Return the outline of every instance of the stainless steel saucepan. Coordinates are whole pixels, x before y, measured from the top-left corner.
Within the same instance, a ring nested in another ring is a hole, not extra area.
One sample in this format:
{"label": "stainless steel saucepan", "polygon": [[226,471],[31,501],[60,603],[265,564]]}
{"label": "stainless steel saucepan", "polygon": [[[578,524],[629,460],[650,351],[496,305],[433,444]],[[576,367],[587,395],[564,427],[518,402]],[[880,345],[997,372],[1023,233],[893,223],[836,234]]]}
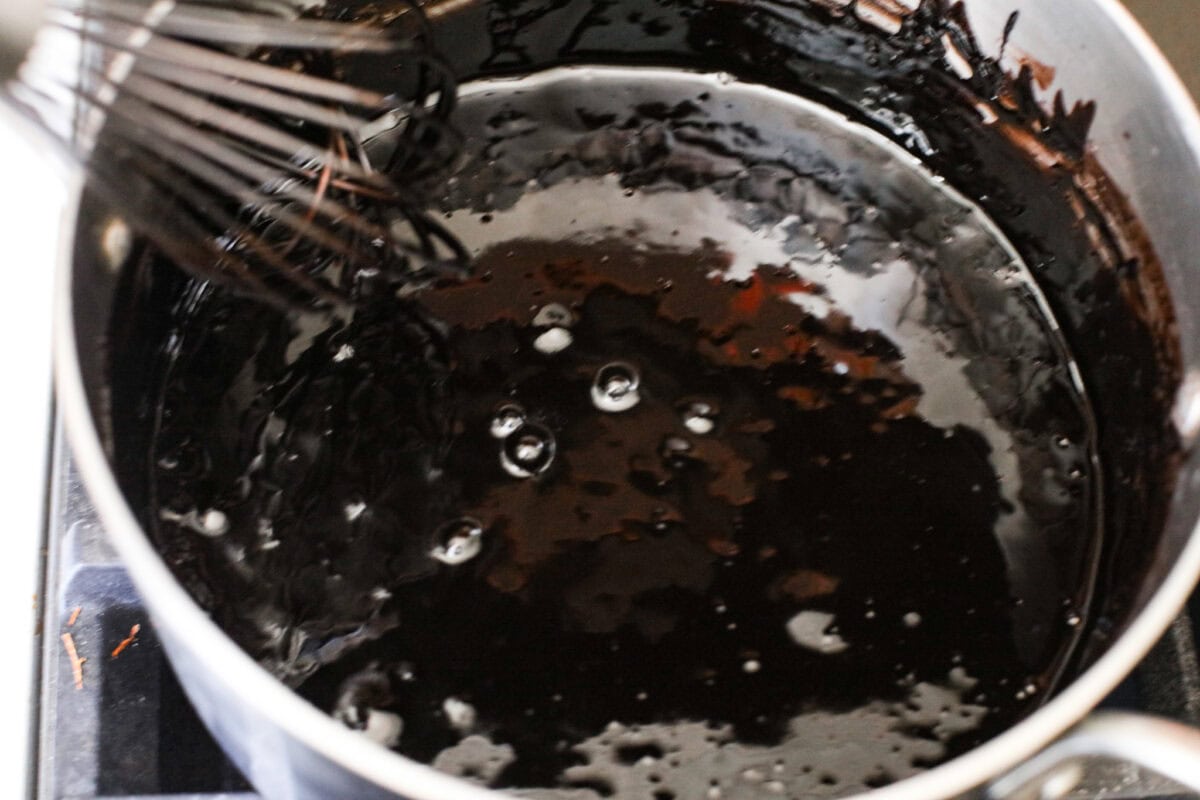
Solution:
{"label": "stainless steel saucepan", "polygon": [[[1004,66],[1015,69],[1020,61],[1050,63],[1057,70],[1050,88],[1070,100],[1094,100],[1097,111],[1088,146],[1139,217],[1162,262],[1178,319],[1184,374],[1172,417],[1186,450],[1162,536],[1145,544],[1154,555],[1146,577],[1129,590],[1130,601],[1102,654],[1042,708],[1001,735],[929,771],[870,793],[881,800],[933,800],[983,791],[996,797],[1055,796],[1071,787],[1077,757],[1096,754],[1137,762],[1200,791],[1200,732],[1151,718],[1091,714],[1096,705],[1135,667],[1176,616],[1200,577],[1200,452],[1193,447],[1200,429],[1200,227],[1195,222],[1200,203],[1200,116],[1178,79],[1140,28],[1116,0],[964,0],[965,11],[983,48],[996,56],[1006,41]],[[204,614],[160,559],[113,475],[110,395],[106,391],[106,342],[121,274],[105,261],[85,205],[77,229],[63,242],[56,343],[58,395],[77,463],[107,529],[145,601],[178,676],[202,719],[261,794],[275,800],[406,798],[413,800],[488,800],[496,794],[401,757],[347,729],[300,698],[252,661]],[[878,0],[869,6],[910,8],[914,3]],[[1006,22],[1019,10],[1020,22],[1006,38]],[[824,4],[849,8],[852,0]]]}

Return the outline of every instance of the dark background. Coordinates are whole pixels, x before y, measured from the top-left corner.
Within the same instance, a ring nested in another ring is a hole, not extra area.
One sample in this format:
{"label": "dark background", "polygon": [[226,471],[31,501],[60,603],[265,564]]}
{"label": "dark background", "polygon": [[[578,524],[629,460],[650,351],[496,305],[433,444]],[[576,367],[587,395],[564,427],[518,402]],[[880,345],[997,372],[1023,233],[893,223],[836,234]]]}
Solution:
{"label": "dark background", "polygon": [[1200,0],[1126,0],[1125,4],[1142,23],[1172,62],[1184,81],[1195,96],[1200,96]]}

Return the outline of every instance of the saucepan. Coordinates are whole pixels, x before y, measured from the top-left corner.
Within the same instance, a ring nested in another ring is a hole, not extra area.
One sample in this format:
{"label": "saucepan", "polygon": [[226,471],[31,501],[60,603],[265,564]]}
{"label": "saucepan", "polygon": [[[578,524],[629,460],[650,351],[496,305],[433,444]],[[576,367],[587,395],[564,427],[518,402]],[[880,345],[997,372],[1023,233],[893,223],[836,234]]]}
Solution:
{"label": "saucepan", "polygon": [[[1200,575],[1200,452],[1200,271],[1194,261],[1200,250],[1200,115],[1159,52],[1116,0],[966,0],[960,3],[889,0],[640,0],[636,2],[432,0],[425,7],[450,68],[463,80],[550,71],[541,86],[551,86],[564,69],[601,60],[629,70],[681,68],[799,95],[859,120],[882,142],[922,164],[989,214],[1030,266],[1077,359],[1096,410],[1099,472],[1107,504],[1084,628],[1053,685],[1037,686],[1048,696],[1001,733],[923,772],[869,792],[880,798],[1061,796],[1078,780],[1078,759],[1096,754],[1141,764],[1200,791],[1200,732],[1155,718],[1093,713],[1093,709],[1131,672],[1180,611]],[[148,281],[113,251],[113,209],[83,186],[63,245],[56,342],[58,396],[77,464],[110,536],[144,599],[173,667],[200,716],[242,772],[265,797],[285,799],[384,798],[487,800],[498,793],[394,754],[308,703],[248,655],[205,612],[168,566],[145,529],[145,496],[124,477],[136,472],[148,445],[131,392],[166,346],[153,319],[178,306],[184,277]],[[1028,608],[1013,615],[1024,626],[1042,624]]]}

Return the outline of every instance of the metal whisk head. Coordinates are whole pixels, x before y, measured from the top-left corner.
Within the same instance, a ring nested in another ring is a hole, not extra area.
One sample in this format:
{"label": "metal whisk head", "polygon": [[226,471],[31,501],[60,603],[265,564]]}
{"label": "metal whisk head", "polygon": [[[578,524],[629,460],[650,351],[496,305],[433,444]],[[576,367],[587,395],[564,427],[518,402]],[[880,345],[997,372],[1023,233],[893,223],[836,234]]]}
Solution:
{"label": "metal whisk head", "polygon": [[[297,16],[289,0],[155,0],[149,6],[128,0],[51,0],[50,24],[24,66],[13,95],[86,160],[90,184],[176,263],[202,278],[252,292],[278,304],[345,302],[362,276],[398,276],[404,280],[463,268],[467,255],[451,235],[428,215],[421,189],[454,157],[456,138],[447,121],[456,97],[453,78],[431,50],[425,19],[415,3],[377,25]],[[403,93],[387,94],[331,77],[340,53],[388,53],[404,72]],[[372,163],[366,156],[362,137],[368,128],[395,127],[399,135],[386,163]],[[62,53],[74,46],[75,63],[63,63]]]}

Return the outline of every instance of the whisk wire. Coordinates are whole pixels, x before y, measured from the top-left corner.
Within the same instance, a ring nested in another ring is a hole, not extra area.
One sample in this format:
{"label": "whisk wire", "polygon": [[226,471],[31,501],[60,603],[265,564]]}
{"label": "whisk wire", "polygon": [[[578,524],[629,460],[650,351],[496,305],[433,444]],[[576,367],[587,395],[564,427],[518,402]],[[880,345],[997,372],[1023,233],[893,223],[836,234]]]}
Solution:
{"label": "whisk wire", "polygon": [[243,263],[231,263],[220,269],[213,266],[222,263],[223,249],[200,223],[211,220],[197,197],[191,197],[188,203],[181,202],[180,196],[164,192],[161,183],[150,178],[153,167],[143,172],[129,174],[120,170],[113,160],[102,163],[98,162],[91,168],[97,194],[108,203],[121,208],[129,217],[138,221],[139,230],[153,241],[158,249],[174,263],[187,268],[202,264],[209,265],[204,274],[206,281],[237,290],[249,290],[269,305],[285,309],[291,304]]}
{"label": "whisk wire", "polygon": [[327,149],[315,146],[274,126],[260,122],[249,116],[227,109],[200,96],[179,89],[163,81],[140,74],[132,74],[127,79],[124,86],[134,94],[161,108],[171,111],[196,125],[203,125],[287,156],[302,163],[324,164],[328,162],[352,178],[368,183],[378,180],[376,173],[367,172],[360,165],[335,159]]}
{"label": "whisk wire", "polygon": [[[35,113],[48,118],[66,95],[78,105],[76,116],[105,121],[89,138],[91,184],[176,262],[201,277],[252,292],[275,305],[343,302],[357,269],[382,269],[403,280],[423,275],[461,274],[469,254],[447,229],[429,216],[423,185],[454,161],[459,140],[448,118],[455,104],[455,76],[430,48],[427,22],[416,3],[389,30],[331,20],[291,18],[291,2],[276,0],[155,0],[150,9],[127,0],[85,0],[83,9],[69,7],[69,0],[51,0],[53,28],[79,40],[80,68],[73,77],[32,65],[15,95]],[[314,65],[330,63],[328,53],[394,53],[410,76],[404,95],[390,95],[314,73]],[[398,135],[381,171],[367,156],[362,137],[382,124],[392,126]],[[280,66],[259,45],[285,49],[287,66]]]}
{"label": "whisk wire", "polygon": [[[176,5],[153,28],[159,36],[176,36],[191,40],[215,42],[224,45],[240,45],[278,47],[293,49],[333,50],[344,52],[389,52],[396,49],[396,42],[380,35],[379,30],[336,21],[297,19],[281,25],[278,18],[246,14],[245,10],[215,8],[192,4]],[[146,13],[146,5],[122,0],[89,0],[83,11],[83,17],[143,24]]]}
{"label": "whisk wire", "polygon": [[[261,188],[276,177],[269,168],[215,139],[207,137],[197,138],[187,126],[149,107],[137,108],[139,102],[130,98],[113,108],[112,124],[122,131],[124,140],[138,141],[148,164],[161,160],[172,164],[223,196],[232,198],[257,214],[270,217],[352,263],[361,263],[377,260],[377,253],[356,249],[344,234],[316,222],[317,214],[371,240],[386,238],[388,231],[371,223],[355,211],[294,180],[283,180],[270,193]],[[310,214],[301,217],[281,200],[291,200],[310,210]]]}
{"label": "whisk wire", "polygon": [[[184,41],[154,37],[141,44],[136,43],[135,36],[139,26],[117,21],[103,21],[103,25],[86,25],[86,19],[60,10],[48,17],[49,21],[110,50],[133,53],[138,56],[169,62],[195,70],[228,75],[242,81],[270,87],[283,91],[358,107],[377,107],[388,103],[387,95],[337,81],[256,62]],[[397,42],[392,50],[403,51],[404,47]]]}
{"label": "whisk wire", "polygon": [[[155,76],[162,81],[178,85],[189,85],[193,91],[201,91],[210,96],[238,102],[250,103],[259,108],[287,116],[293,119],[324,126],[354,135],[358,135],[364,121],[340,106],[330,107],[292,95],[245,83],[234,78],[213,73],[195,71],[170,62],[164,62],[140,64],[135,68],[137,72]],[[383,98],[379,98],[379,107],[384,106]]]}
{"label": "whisk wire", "polygon": [[[343,237],[325,228],[312,219],[300,217],[279,201],[278,196],[267,195],[245,178],[245,171],[240,175],[223,167],[217,158],[208,160],[171,140],[163,139],[154,145],[155,150],[146,153],[174,164],[196,179],[258,213],[269,215],[338,254],[350,259],[356,259],[360,256]],[[311,206],[333,220],[345,219],[349,226],[361,232],[367,227],[352,211],[330,203]],[[316,196],[313,192],[286,190],[277,194],[288,196],[301,202]],[[149,158],[146,163],[152,163],[157,159]]]}
{"label": "whisk wire", "polygon": [[[121,130],[125,138],[138,141],[143,148],[182,166],[199,163],[193,160],[182,161],[180,154],[189,149],[226,169],[225,174],[232,178],[239,172],[241,182],[260,188],[249,194],[240,184],[236,190],[228,182],[208,183],[250,205],[265,205],[271,195],[261,189],[274,183],[279,187],[295,187],[295,181],[287,181],[288,168],[302,177],[311,177],[311,170],[280,159],[273,159],[270,164],[263,163],[261,152],[236,147],[233,141],[216,136],[197,136],[195,128],[138,98],[144,95],[131,94],[122,96],[118,102],[106,106],[111,122],[121,118],[126,124]],[[334,219],[345,218],[347,226],[373,237],[383,235],[377,227],[366,225],[353,211],[326,200],[317,209]],[[289,188],[282,192],[302,202],[314,200],[312,193]],[[82,97],[93,103],[104,102],[93,92],[81,90]],[[328,158],[327,163],[348,163],[343,159]],[[209,172],[195,175],[202,178],[214,173]],[[281,193],[278,187],[273,194]],[[381,192],[380,197],[389,196]]]}
{"label": "whisk wire", "polygon": [[[242,259],[230,258],[230,249],[235,246],[248,250],[277,277],[297,290],[326,303],[338,303],[337,294],[312,279],[253,231],[243,231],[236,239],[223,245],[219,242],[201,252],[191,251],[173,256],[178,259],[204,258],[210,267],[206,272],[206,278],[216,273],[219,282],[228,285],[247,284],[261,297],[282,308],[287,305],[286,297],[274,290]],[[207,222],[213,229],[236,230],[239,223],[219,196],[207,192],[192,191],[175,194],[172,206],[181,212],[173,217]],[[179,175],[167,167],[166,163],[153,158],[143,159],[148,153],[138,153],[136,146],[129,154],[142,163],[142,177],[155,183],[159,194],[179,181]],[[188,153],[179,153],[184,160],[192,158]]]}

